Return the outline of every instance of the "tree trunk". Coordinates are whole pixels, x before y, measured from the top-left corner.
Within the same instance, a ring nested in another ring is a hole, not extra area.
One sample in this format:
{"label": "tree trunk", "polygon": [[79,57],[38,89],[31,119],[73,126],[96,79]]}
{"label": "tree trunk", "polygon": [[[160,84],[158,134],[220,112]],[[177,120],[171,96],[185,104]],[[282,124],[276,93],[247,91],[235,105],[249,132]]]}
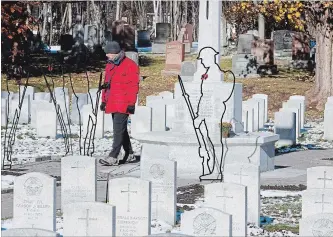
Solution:
{"label": "tree trunk", "polygon": [[50,28],[50,35],[49,40],[50,38],[49,43],[50,47],[52,44],[53,29],[53,17],[52,6],[52,2],[50,2],[51,15]]}
{"label": "tree trunk", "polygon": [[43,3],[43,23],[42,34],[41,36],[42,40],[45,40],[46,31],[47,21],[47,8],[48,4],[47,3]]}
{"label": "tree trunk", "polygon": [[120,0],[117,0],[116,11],[116,20],[120,20],[120,4],[121,4]]}
{"label": "tree trunk", "polygon": [[310,106],[318,109],[319,110],[323,109],[328,96],[333,96],[333,32],[329,32],[327,25],[321,26],[319,24],[317,25],[318,29],[316,31],[316,65],[315,86],[310,89],[307,94],[307,99]]}
{"label": "tree trunk", "polygon": [[72,28],[72,4],[70,3],[68,3],[68,29],[71,30]]}
{"label": "tree trunk", "polygon": [[188,3],[186,0],[184,3],[184,9],[185,13],[184,18],[184,22],[187,23],[188,21]]}

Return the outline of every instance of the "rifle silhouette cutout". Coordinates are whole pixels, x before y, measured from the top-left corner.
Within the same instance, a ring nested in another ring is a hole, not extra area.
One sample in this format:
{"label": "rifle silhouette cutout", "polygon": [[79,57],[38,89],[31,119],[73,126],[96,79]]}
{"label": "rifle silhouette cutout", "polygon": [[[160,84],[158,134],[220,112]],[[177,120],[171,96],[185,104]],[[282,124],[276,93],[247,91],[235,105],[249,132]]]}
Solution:
{"label": "rifle silhouette cutout", "polygon": [[[178,74],[178,78],[183,97],[184,97],[186,103],[190,113],[191,118],[193,122],[194,131],[198,141],[199,146],[198,151],[199,156],[203,159],[202,164],[202,175],[199,177],[200,181],[205,180],[218,180],[222,181],[222,174],[220,172],[216,177],[220,176],[221,178],[203,178],[206,176],[213,174],[215,166],[217,163],[217,168],[219,167],[219,163],[216,158],[215,151],[213,144],[207,133],[207,138],[206,142],[203,133],[200,129],[200,125],[203,123],[205,127],[207,132],[208,132],[207,123],[206,125],[205,119],[202,120],[198,128],[196,128],[194,121],[199,117],[198,114],[194,113],[194,111],[188,94],[185,89],[184,85],[180,76]],[[205,155],[200,152],[202,147],[204,146],[205,150]],[[205,169],[205,162],[208,169],[208,174],[206,174]],[[203,137],[202,138],[202,143],[200,140],[199,136]]]}

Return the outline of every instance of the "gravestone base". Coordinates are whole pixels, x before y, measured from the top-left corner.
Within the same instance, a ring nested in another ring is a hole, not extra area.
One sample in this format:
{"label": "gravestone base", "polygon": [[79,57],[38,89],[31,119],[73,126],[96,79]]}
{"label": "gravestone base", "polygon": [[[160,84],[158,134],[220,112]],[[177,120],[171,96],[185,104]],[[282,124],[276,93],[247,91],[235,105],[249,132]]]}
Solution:
{"label": "gravestone base", "polygon": [[292,57],[292,50],[275,50],[274,53],[274,57]]}
{"label": "gravestone base", "polygon": [[165,54],[166,52],[166,44],[164,43],[153,43],[152,46],[152,53],[159,54]]}
{"label": "gravestone base", "polygon": [[[195,134],[186,134],[178,132],[168,131],[164,132],[158,132],[138,133],[133,137],[138,140],[143,146],[141,157],[141,161],[159,158],[177,161],[178,173],[187,174],[194,177],[199,177],[202,173],[202,160],[199,156],[198,151],[198,142]],[[238,163],[249,163],[249,161],[253,164],[260,166],[260,171],[263,172],[271,170],[274,170],[275,142],[279,139],[279,136],[275,134],[267,132],[258,132],[254,133],[241,133],[234,137],[223,139],[225,159],[225,164]],[[220,162],[221,158],[222,146],[220,142],[220,134],[211,134],[210,137],[213,143],[217,158]]]}
{"label": "gravestone base", "polygon": [[162,76],[167,76],[165,77],[172,76],[178,76],[180,74],[180,70],[162,70],[161,72]]}
{"label": "gravestone base", "polygon": [[244,78],[259,77],[258,70],[258,66],[257,62],[255,58],[252,54],[237,54],[232,57],[232,71],[234,74],[236,78]]}

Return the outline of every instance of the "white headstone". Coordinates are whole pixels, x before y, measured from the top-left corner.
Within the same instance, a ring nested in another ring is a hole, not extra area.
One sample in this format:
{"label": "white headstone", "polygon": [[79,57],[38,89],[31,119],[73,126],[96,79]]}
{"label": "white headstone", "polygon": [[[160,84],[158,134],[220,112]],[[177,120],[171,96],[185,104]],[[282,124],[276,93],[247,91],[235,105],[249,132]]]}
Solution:
{"label": "white headstone", "polygon": [[296,125],[298,133],[299,135],[301,131],[302,126],[303,128],[304,126],[304,124],[302,124],[302,105],[302,101],[294,99],[295,100],[290,100],[286,102],[283,102],[282,110],[283,109],[288,109],[296,113]]}
{"label": "white headstone", "polygon": [[215,208],[228,214],[232,215],[232,236],[247,236],[247,187],[243,185],[231,183],[213,183],[205,185],[205,194],[204,192],[205,203],[204,201],[205,206]]}
{"label": "white headstone", "polygon": [[148,106],[148,103],[152,102],[151,101],[163,99],[162,95],[148,95],[150,96],[146,96],[146,106]]}
{"label": "white headstone", "polygon": [[296,138],[300,137],[301,130],[300,129],[300,119],[299,121],[300,116],[299,109],[295,108],[291,108],[286,107],[279,109],[279,112],[290,112],[295,113],[296,117],[296,131],[295,129],[296,134]]}
{"label": "white headstone", "polygon": [[83,122],[82,129],[82,135],[85,139],[86,135],[88,140],[89,138],[91,133],[95,133],[95,138],[103,138],[104,136],[104,112],[102,111],[97,111],[97,115],[96,117],[93,113],[92,107],[91,103],[83,106],[81,111],[82,111]]}
{"label": "white headstone", "polygon": [[[56,98],[57,106],[57,111],[60,111],[60,113],[62,116],[63,122],[66,124],[68,124],[70,117],[69,97],[70,96],[66,96],[65,99],[61,94],[59,97],[59,94]],[[61,124],[59,120],[58,122],[59,126]]]}
{"label": "white headstone", "polygon": [[138,133],[142,133],[149,132],[151,131],[152,121],[152,108],[145,106],[137,106],[136,109],[135,113],[131,118],[131,134],[134,135]]}
{"label": "white headstone", "polygon": [[319,166],[315,167],[312,167],[307,169],[307,189],[333,189],[333,166]]}
{"label": "white headstone", "polygon": [[254,123],[253,131],[259,131],[260,127],[260,104],[258,100],[253,99],[249,99],[247,102],[248,108],[252,108],[254,113],[253,118],[253,125]]}
{"label": "white headstone", "polygon": [[320,213],[333,213],[333,189],[309,189],[302,192],[302,218],[305,218],[312,215]]}
{"label": "white headstone", "polygon": [[325,108],[324,115],[324,136],[323,138],[327,140],[333,141],[333,122],[332,124],[333,118],[333,106],[332,108],[326,109]]}
{"label": "white headstone", "polygon": [[[19,116],[19,124],[27,124],[29,123],[30,115],[30,97],[28,94],[26,97],[25,95],[23,102],[22,100],[21,109],[19,109],[19,105],[20,101],[18,99],[14,98],[13,99],[11,102],[10,107],[10,117],[11,123],[14,117],[15,116]],[[17,113],[16,111],[17,109]]]}
{"label": "white headstone", "polygon": [[333,231],[332,233],[333,227],[333,213],[320,213],[318,214],[312,215],[305,218],[302,218],[299,222],[299,236],[320,237],[329,237],[333,236]]}
{"label": "white headstone", "polygon": [[14,184],[14,193],[13,216],[13,228],[39,228],[51,231],[56,231],[56,180],[52,177],[42,173],[32,172],[16,177]]}
{"label": "white headstone", "polygon": [[160,96],[164,99],[173,99],[173,93],[169,91],[162,91],[164,92],[160,92],[159,95]]}
{"label": "white headstone", "polygon": [[20,97],[22,98],[24,90],[25,89],[25,93],[24,96],[25,98],[28,94],[30,97],[30,99],[31,101],[35,99],[34,98],[35,88],[31,86],[27,86],[26,89],[25,88],[25,86],[20,86]]}
{"label": "white headstone", "polygon": [[37,137],[47,137],[54,138],[55,140],[57,133],[57,115],[55,111],[52,107],[48,108],[41,108],[37,110],[36,117],[37,117],[36,121],[36,125]]}
{"label": "white headstone", "polygon": [[8,107],[7,100],[6,98],[2,98],[1,101],[1,126],[6,126],[8,122]]}
{"label": "white headstone", "polygon": [[258,103],[258,119],[259,129],[264,128],[265,120],[265,99],[261,98],[254,97],[254,98],[249,99],[252,100]]}
{"label": "white headstone", "polygon": [[149,235],[151,230],[151,182],[148,181],[130,177],[121,178],[111,179],[109,182],[109,204],[116,206],[116,236],[142,236]]}
{"label": "white headstone", "polygon": [[163,101],[163,99],[161,100],[155,100],[147,102],[147,106],[151,108],[152,108],[152,131],[166,131],[166,106]]}
{"label": "white headstone", "polygon": [[264,94],[255,94],[251,97],[254,98],[259,98],[264,99],[264,108],[265,106],[264,115],[264,122],[266,123],[268,120],[268,95]]}
{"label": "white headstone", "polygon": [[329,103],[333,103],[333,96],[331,96],[327,98],[327,102]]}
{"label": "white headstone", "polygon": [[41,100],[45,100],[49,102],[50,102],[51,96],[50,98],[50,93],[46,92],[38,92],[34,94],[34,100],[38,101]]}
{"label": "white headstone", "polygon": [[26,236],[35,237],[56,237],[59,235],[55,232],[42,229],[34,228],[15,228],[11,229],[8,229],[4,231],[1,231],[1,236],[4,237],[28,237]]}
{"label": "white headstone", "polygon": [[181,221],[181,232],[188,235],[197,236],[215,236],[232,237],[232,217],[228,214],[214,208],[204,207],[202,208],[197,208],[191,211],[187,211],[182,214]]}
{"label": "white headstone", "polygon": [[66,236],[97,236],[114,237],[115,235],[116,228],[115,224],[116,220],[116,208],[108,204],[96,202],[77,202],[67,206],[63,214],[64,221],[63,228],[63,235]]}
{"label": "white headstone", "polygon": [[278,140],[276,144],[278,146],[287,146],[294,145],[296,142],[296,115],[294,112],[286,111],[280,111],[282,112],[277,112],[275,113],[274,126],[274,132],[280,136],[279,142]]}
{"label": "white headstone", "polygon": [[[51,110],[55,112],[54,104],[49,102],[45,100],[34,100],[32,101],[31,102],[31,126],[34,128],[36,128],[37,124],[37,111],[46,110]],[[45,117],[43,118],[44,120],[45,118]],[[41,119],[41,118],[39,119],[40,121]]]}
{"label": "white headstone", "polygon": [[64,210],[65,205],[70,204],[76,202],[92,202],[96,201],[96,195],[97,182],[96,178],[97,172],[96,159],[92,157],[86,156],[66,156],[61,159],[61,176],[62,180],[61,189],[61,193],[62,209]]}
{"label": "white headstone", "polygon": [[[111,112],[110,114],[108,114],[104,113],[104,131],[107,132],[105,131],[113,132],[113,121]],[[136,111],[135,112],[136,114]]]}
{"label": "white headstone", "polygon": [[291,100],[294,101],[298,101],[295,103],[299,103],[301,104],[300,119],[301,129],[305,128],[304,127],[305,121],[305,113],[306,107],[305,100],[305,96],[295,95],[294,96],[290,96],[289,101]]}
{"label": "white headstone", "polygon": [[255,110],[253,106],[247,101],[243,101],[242,106],[242,120],[244,128],[244,131],[250,132],[254,132],[255,127],[254,122],[254,117],[255,113],[254,112]]}
{"label": "white headstone", "polygon": [[141,179],[151,181],[152,187],[152,202],[151,206],[152,214],[152,219],[161,220],[173,226],[176,222],[176,206],[177,198],[176,194],[177,190],[177,186],[176,182],[177,176],[177,163],[173,161],[162,159],[149,159],[144,161],[141,165]]}
{"label": "white headstone", "polygon": [[76,124],[82,124],[83,119],[82,112],[82,107],[88,103],[88,95],[85,93],[76,93],[76,96],[73,92],[72,96],[71,107],[71,111],[70,115],[71,119],[71,123]]}
{"label": "white headstone", "polygon": [[[91,104],[92,103],[95,109],[95,107],[97,98],[98,88],[91,88],[89,89],[88,98],[88,104]],[[101,105],[99,104],[101,103],[97,104],[97,106]],[[101,98],[101,93],[100,95],[100,100]]]}
{"label": "white headstone", "polygon": [[243,185],[247,187],[247,204],[248,222],[258,225],[260,224],[260,170],[259,166],[251,164],[243,163],[236,163],[232,164],[226,164],[224,170],[224,182],[229,183],[235,183]]}

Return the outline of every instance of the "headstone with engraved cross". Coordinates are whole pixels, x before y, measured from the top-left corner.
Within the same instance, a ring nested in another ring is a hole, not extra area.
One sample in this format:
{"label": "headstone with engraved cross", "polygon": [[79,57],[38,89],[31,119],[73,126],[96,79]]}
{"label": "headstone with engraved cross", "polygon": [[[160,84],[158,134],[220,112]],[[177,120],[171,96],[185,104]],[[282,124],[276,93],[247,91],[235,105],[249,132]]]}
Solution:
{"label": "headstone with engraved cross", "polygon": [[205,185],[205,191],[204,196],[205,202],[205,206],[215,208],[232,215],[232,236],[247,236],[247,187],[243,185],[231,183],[213,183]]}
{"label": "headstone with engraved cross", "polygon": [[331,166],[319,166],[317,167],[312,167],[307,169],[307,189],[333,189],[333,167]]}
{"label": "headstone with engraved cross", "polygon": [[176,204],[177,200],[176,193],[177,185],[176,181],[177,173],[177,163],[173,161],[162,159],[148,159],[141,162],[141,178],[145,180],[151,181],[152,185],[152,219],[161,220],[173,226],[176,222]]}
{"label": "headstone with engraved cross", "polygon": [[115,236],[115,230],[116,232],[115,223],[116,219],[115,218],[116,210],[114,206],[108,204],[96,202],[78,202],[70,205],[66,208],[63,215],[64,221],[63,230],[64,236]]}
{"label": "headstone with engraved cross", "polygon": [[253,164],[247,163],[234,163],[232,164],[226,164],[224,170],[224,182],[228,183],[232,183],[241,184],[247,186],[247,197],[248,203],[247,207],[248,215],[248,223],[254,223],[259,226],[260,220],[260,170],[259,166]]}
{"label": "headstone with engraved cross", "polygon": [[124,178],[119,178],[113,179],[109,181],[109,204],[116,206],[116,236],[144,236],[150,234],[151,224],[151,182],[144,180],[131,177],[126,177]]}
{"label": "headstone with engraved cross", "polygon": [[64,210],[66,205],[76,202],[83,201],[91,202],[96,201],[96,187],[97,189],[96,180],[96,159],[92,157],[86,156],[69,156],[61,158],[61,173],[62,181],[61,190],[62,210]]}
{"label": "headstone with engraved cross", "polygon": [[333,189],[309,189],[302,192],[302,218],[305,218],[312,215],[320,213],[333,213]]}

